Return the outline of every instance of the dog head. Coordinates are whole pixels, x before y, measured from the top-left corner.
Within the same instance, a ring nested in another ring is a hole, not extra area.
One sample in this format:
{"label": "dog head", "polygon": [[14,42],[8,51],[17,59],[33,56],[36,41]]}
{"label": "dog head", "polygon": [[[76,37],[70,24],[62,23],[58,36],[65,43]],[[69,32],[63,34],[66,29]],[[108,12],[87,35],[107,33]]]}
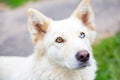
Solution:
{"label": "dog head", "polygon": [[90,1],[88,0],[83,0],[73,14],[67,19],[62,20],[58,21],[53,21],[52,19],[48,18],[41,13],[34,9],[29,9],[28,12],[28,24],[30,32],[32,36],[33,41],[35,45],[36,50],[38,54],[47,58],[48,60],[53,62],[54,63],[63,67],[66,67],[70,69],[75,69],[84,67],[90,65],[93,59],[91,47],[91,44],[94,40],[96,31],[95,33],[95,30],[93,21],[94,19],[94,15],[92,10]]}

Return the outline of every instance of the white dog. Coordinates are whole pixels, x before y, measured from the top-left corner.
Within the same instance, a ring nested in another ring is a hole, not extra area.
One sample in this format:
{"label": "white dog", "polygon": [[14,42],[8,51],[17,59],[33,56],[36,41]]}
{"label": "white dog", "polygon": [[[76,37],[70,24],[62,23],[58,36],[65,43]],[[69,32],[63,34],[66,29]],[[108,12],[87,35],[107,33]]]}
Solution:
{"label": "white dog", "polygon": [[95,37],[95,33],[93,18],[94,20],[94,15],[91,7],[90,0],[83,0],[73,14],[67,19],[58,21],[54,21],[48,18],[36,10],[34,9],[29,9],[28,12],[28,24],[29,28],[35,47],[35,49],[34,54],[28,57],[0,57],[0,80],[94,80],[95,78],[96,67],[96,63],[94,58],[92,54],[91,44],[93,41]]}

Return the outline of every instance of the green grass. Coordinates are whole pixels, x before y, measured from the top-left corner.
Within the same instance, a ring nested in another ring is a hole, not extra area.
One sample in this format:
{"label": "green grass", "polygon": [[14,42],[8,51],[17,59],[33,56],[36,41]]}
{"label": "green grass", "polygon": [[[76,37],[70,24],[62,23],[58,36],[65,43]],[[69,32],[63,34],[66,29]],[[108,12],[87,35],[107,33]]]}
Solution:
{"label": "green grass", "polygon": [[97,43],[98,44],[93,45],[93,52],[95,53],[95,57],[97,61],[98,68],[96,80],[120,80],[120,32],[118,33],[113,37],[108,38],[104,39]]}
{"label": "green grass", "polygon": [[23,5],[29,1],[37,1],[35,0],[0,0],[0,2],[2,2],[6,4],[12,8],[16,8]]}

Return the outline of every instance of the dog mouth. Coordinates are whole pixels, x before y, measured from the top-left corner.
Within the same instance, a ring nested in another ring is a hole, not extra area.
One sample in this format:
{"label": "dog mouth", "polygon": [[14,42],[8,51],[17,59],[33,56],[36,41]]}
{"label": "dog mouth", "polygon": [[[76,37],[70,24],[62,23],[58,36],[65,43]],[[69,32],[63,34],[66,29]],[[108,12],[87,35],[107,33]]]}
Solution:
{"label": "dog mouth", "polygon": [[78,65],[75,69],[74,67],[75,71],[77,69],[83,69],[92,65],[88,62],[85,63],[82,63],[78,64]]}
{"label": "dog mouth", "polygon": [[78,68],[84,68],[90,66],[90,63],[84,63],[80,64],[80,67]]}
{"label": "dog mouth", "polygon": [[82,62],[81,64],[81,62],[75,65],[74,63],[74,66],[66,66],[66,68],[73,70],[79,70],[77,69],[81,70],[79,69],[84,69],[90,66],[91,66],[90,62]]}

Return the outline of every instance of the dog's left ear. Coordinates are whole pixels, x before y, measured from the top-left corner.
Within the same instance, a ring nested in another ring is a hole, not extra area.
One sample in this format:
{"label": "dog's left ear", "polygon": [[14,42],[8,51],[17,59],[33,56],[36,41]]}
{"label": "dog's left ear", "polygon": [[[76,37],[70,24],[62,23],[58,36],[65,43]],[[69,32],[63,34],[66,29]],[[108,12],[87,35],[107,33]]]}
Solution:
{"label": "dog's left ear", "polygon": [[82,20],[82,22],[89,30],[90,37],[90,41],[93,42],[95,40],[96,34],[94,23],[94,14],[92,10],[92,8],[91,1],[89,0],[83,0],[79,5],[78,7],[74,12],[71,17],[74,17],[80,20],[81,22]]}
{"label": "dog's left ear", "polygon": [[79,5],[77,9],[76,9],[72,15],[72,17],[75,17],[82,21],[84,25],[92,30],[94,30],[94,23],[93,25],[94,18],[94,14],[92,10],[91,1],[89,0],[83,0]]}

